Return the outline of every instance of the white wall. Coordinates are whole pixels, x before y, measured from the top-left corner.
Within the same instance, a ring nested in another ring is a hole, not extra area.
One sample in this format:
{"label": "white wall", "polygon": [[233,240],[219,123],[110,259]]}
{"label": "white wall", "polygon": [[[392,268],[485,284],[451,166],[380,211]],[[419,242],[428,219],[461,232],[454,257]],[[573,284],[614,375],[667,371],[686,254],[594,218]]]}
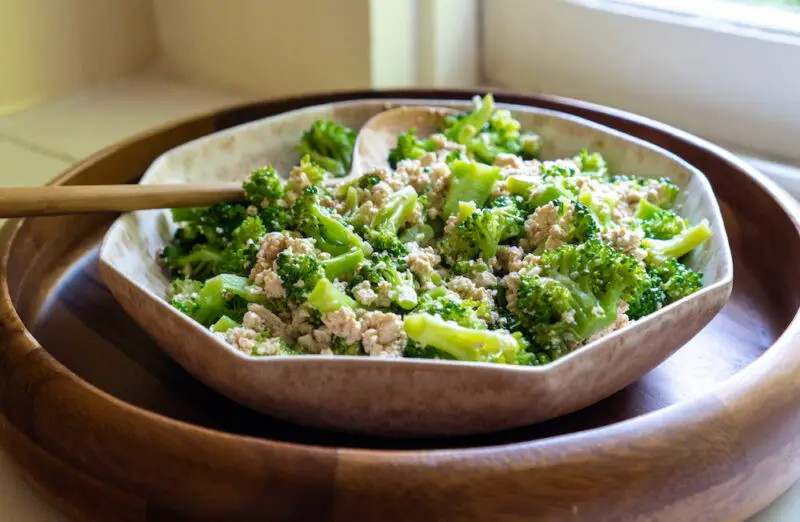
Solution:
{"label": "white wall", "polygon": [[151,0],[1,0],[0,9],[0,114],[10,112],[100,82],[136,71],[153,59],[157,48]]}

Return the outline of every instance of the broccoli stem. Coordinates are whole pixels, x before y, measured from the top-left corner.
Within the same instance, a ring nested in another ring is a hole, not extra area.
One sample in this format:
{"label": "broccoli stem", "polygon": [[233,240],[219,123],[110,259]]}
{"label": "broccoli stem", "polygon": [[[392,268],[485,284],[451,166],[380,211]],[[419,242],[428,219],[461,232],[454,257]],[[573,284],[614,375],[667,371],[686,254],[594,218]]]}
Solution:
{"label": "broccoli stem", "polygon": [[562,197],[569,199],[573,197],[565,190],[557,185],[549,185],[539,193],[531,200],[531,204],[535,207],[543,206]]}
{"label": "broccoli stem", "polygon": [[322,278],[316,285],[310,294],[308,295],[307,302],[323,314],[335,311],[342,307],[358,308],[358,303],[346,294],[332,282],[326,278]]}
{"label": "broccoli stem", "polygon": [[486,94],[476,109],[468,114],[446,133],[449,138],[461,144],[466,144],[489,122],[495,107],[492,94]]}
{"label": "broccoli stem", "polygon": [[519,175],[512,175],[507,178],[507,188],[511,194],[518,195],[528,196],[533,188],[539,181],[535,178],[531,176]]}
{"label": "broccoli stem", "polygon": [[344,254],[319,262],[323,268],[328,279],[334,280],[348,273],[355,271],[364,259],[364,252],[358,248],[354,248]]}
{"label": "broccoli stem", "polygon": [[211,326],[211,331],[221,333],[223,333],[232,328],[238,327],[240,325],[236,321],[224,314],[218,321]]}
{"label": "broccoli stem", "polygon": [[643,198],[639,202],[639,203],[635,217],[644,220],[648,219],[652,217],[663,210],[663,209]]}
{"label": "broccoli stem", "polygon": [[348,252],[351,248],[356,247],[363,251],[366,255],[371,253],[371,247],[343,223],[322,210],[317,204],[312,206],[312,213],[319,223],[319,229],[316,235],[317,245],[320,249],[333,255],[339,255]]}
{"label": "broccoli stem", "polygon": [[510,333],[499,330],[481,330],[463,327],[452,321],[445,320],[440,317],[425,313],[415,313],[407,316],[404,322],[404,329],[410,339],[423,346],[431,346],[449,354],[458,360],[467,361],[502,362],[513,364],[517,361],[519,342]]}
{"label": "broccoli stem", "polygon": [[346,215],[353,212],[357,209],[358,205],[358,193],[357,189],[353,186],[349,186],[346,195],[344,209]]}
{"label": "broccoli stem", "polygon": [[475,203],[471,201],[463,201],[459,202],[457,218],[457,223],[462,223],[477,210]]}
{"label": "broccoli stem", "polygon": [[668,240],[646,239],[642,242],[642,246],[648,253],[647,261],[653,264],[660,264],[670,259],[678,259],[691,251],[712,237],[712,232],[706,219],[695,225],[685,229],[677,235]]}
{"label": "broccoli stem", "polygon": [[249,280],[245,277],[231,274],[220,274],[206,281],[198,295],[198,304],[212,308],[224,308],[230,294],[240,297],[246,301],[262,304],[266,302],[263,292],[260,292],[258,288],[249,284]]}
{"label": "broccoli stem", "polygon": [[394,234],[399,230],[413,211],[417,202],[417,193],[413,187],[408,186],[390,196],[379,210],[373,221],[373,228]]}
{"label": "broccoli stem", "polygon": [[500,178],[501,168],[458,160],[451,165],[451,184],[443,210],[447,217],[454,215],[458,210],[460,202],[474,202],[478,208],[483,206],[491,194],[493,186]]}

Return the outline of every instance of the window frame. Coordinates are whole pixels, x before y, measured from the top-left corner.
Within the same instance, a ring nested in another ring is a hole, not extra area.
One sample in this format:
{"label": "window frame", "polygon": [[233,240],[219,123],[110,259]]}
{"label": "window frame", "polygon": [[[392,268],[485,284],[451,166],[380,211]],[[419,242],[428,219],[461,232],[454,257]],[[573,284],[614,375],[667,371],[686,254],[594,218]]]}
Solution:
{"label": "window frame", "polygon": [[781,163],[800,165],[800,24],[793,33],[792,26],[776,28],[732,19],[731,13],[719,18],[697,17],[697,9],[658,8],[659,0],[483,0],[481,17],[481,72],[485,85],[572,97],[641,114],[691,132],[740,153]]}

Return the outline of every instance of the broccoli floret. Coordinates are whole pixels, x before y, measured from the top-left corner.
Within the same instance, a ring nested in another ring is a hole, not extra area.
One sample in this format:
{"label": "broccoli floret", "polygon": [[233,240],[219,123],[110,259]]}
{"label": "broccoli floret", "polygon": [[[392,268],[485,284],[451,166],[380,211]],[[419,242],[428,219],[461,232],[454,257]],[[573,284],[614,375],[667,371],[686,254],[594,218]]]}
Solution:
{"label": "broccoli floret", "polygon": [[[322,184],[325,178],[325,170],[319,166],[312,162],[309,155],[305,155],[301,159],[300,165],[295,168],[299,169],[305,176],[305,177],[312,186],[318,186]],[[287,182],[286,188],[292,190],[299,191],[303,187],[298,187],[294,178]]]}
{"label": "broccoli floret", "polygon": [[367,281],[372,285],[377,287],[383,282],[387,282],[391,286],[390,299],[403,310],[409,310],[417,306],[418,298],[414,285],[413,275],[407,268],[405,261],[394,259],[383,253],[374,253],[368,263],[364,263],[348,284],[351,290],[360,283]]}
{"label": "broccoli floret", "polygon": [[[565,229],[562,242],[568,244],[577,244],[582,243],[590,239],[599,237],[601,230],[593,214],[585,205],[578,201],[571,201],[560,198],[550,202],[557,207],[559,219],[559,226]],[[541,253],[544,249],[544,244],[540,244],[535,253]]]}
{"label": "broccoli floret", "polygon": [[698,291],[703,287],[703,275],[690,269],[675,259],[668,259],[660,265],[652,269],[653,274],[657,276],[661,281],[663,290],[666,297],[665,304],[669,304],[681,299]]}
{"label": "broccoli floret", "polygon": [[364,254],[362,249],[354,248],[349,251],[341,255],[320,261],[318,261],[328,279],[334,280],[345,276],[356,271],[364,260]]}
{"label": "broccoli floret", "polygon": [[688,221],[669,210],[660,211],[642,222],[641,227],[647,238],[662,240],[670,239],[678,235],[688,227]]}
{"label": "broccoli floret", "polygon": [[405,318],[404,329],[409,338],[417,344],[424,347],[429,346],[448,354],[457,360],[514,364],[518,364],[522,347],[519,339],[507,331],[469,328],[461,326],[455,322],[446,320],[438,316],[426,313],[412,313]]}
{"label": "broccoli floret", "polygon": [[190,246],[195,244],[204,243],[221,246],[230,240],[232,232],[238,227],[247,216],[246,207],[238,204],[223,203],[208,207],[186,208],[176,208],[171,211],[173,220],[178,226],[174,240],[182,246]]}
{"label": "broccoli floret", "polygon": [[221,235],[215,235],[213,241],[202,242],[191,245],[187,250],[178,233],[178,239],[162,250],[161,257],[166,266],[173,275],[203,279],[222,273],[244,274],[254,263],[260,240],[266,232],[262,222],[258,217],[252,216],[246,219],[229,234]]}
{"label": "broccoli floret", "polygon": [[301,139],[297,146],[297,150],[302,154],[310,156],[312,161],[335,176],[340,177],[346,175],[351,167],[353,150],[357,136],[354,130],[330,121],[318,120],[307,130],[303,134]]}
{"label": "broccoli floret", "polygon": [[455,322],[461,326],[470,328],[483,329],[487,327],[485,319],[489,316],[488,303],[461,299],[459,295],[441,286],[427,292],[420,297],[418,304],[413,313],[419,313],[423,312],[439,316],[446,320]]}
{"label": "broccoli floret", "polygon": [[646,261],[651,265],[655,266],[661,264],[670,259],[679,259],[693,250],[705,242],[712,237],[712,231],[705,219],[699,223],[684,229],[679,233],[669,239],[654,239],[646,237],[641,244],[642,248],[647,252],[647,256]]}
{"label": "broccoli floret", "polygon": [[[680,191],[679,187],[667,178],[662,178],[652,179],[648,178],[624,175],[617,175],[610,178],[610,182],[614,184],[630,186],[639,190],[647,189],[648,197],[650,202],[663,209],[670,209],[673,205]],[[656,189],[652,191],[648,189]]]}
{"label": "broccoli floret", "polygon": [[362,356],[366,354],[361,343],[359,341],[349,344],[346,342],[345,338],[334,336],[331,342],[330,348],[334,355],[357,356]]}
{"label": "broccoli floret", "polygon": [[286,251],[281,251],[276,258],[277,268],[277,273],[288,298],[295,302],[303,302],[308,294],[325,274],[314,254],[293,254]]}
{"label": "broccoli floret", "polygon": [[589,153],[587,149],[582,149],[575,159],[579,164],[582,174],[593,177],[602,178],[608,178],[609,172],[607,164],[605,160],[601,154],[597,152]]}
{"label": "broccoli floret", "polygon": [[391,167],[396,168],[398,163],[402,160],[407,159],[417,159],[427,152],[435,151],[435,144],[429,139],[421,140],[415,136],[416,129],[412,127],[409,131],[398,136],[396,147],[390,149],[388,160]]}
{"label": "broccoli floret", "polygon": [[471,111],[449,116],[445,120],[442,130],[445,136],[450,140],[465,146],[470,156],[477,161],[489,165],[493,164],[500,153],[506,153],[521,156],[528,160],[535,157],[541,149],[541,141],[538,136],[530,132],[521,133],[519,123],[507,109],[496,110],[492,94],[487,94],[482,99],[476,98],[475,108]]}
{"label": "broccoli floret", "polygon": [[459,260],[467,260],[479,257],[486,261],[495,256],[499,244],[508,239],[519,236],[523,232],[524,216],[515,205],[509,203],[502,207],[486,208],[474,211],[447,235],[442,239],[441,248],[446,259],[453,263]]}
{"label": "broccoli floret", "polygon": [[572,179],[565,177],[554,177],[548,179],[531,192],[530,202],[533,207],[537,207],[545,205],[550,202],[559,199],[571,200],[578,198],[579,190]]}
{"label": "broccoli floret", "polygon": [[571,346],[611,326],[618,318],[618,302],[645,281],[649,275],[642,263],[595,238],[578,245],[565,245],[553,250],[546,251],[541,255],[538,274],[529,273],[521,276],[515,304],[516,314],[536,345],[545,351],[554,360],[569,352]]}
{"label": "broccoli floret", "polygon": [[448,217],[456,213],[461,202],[472,202],[478,207],[482,207],[490,196],[494,185],[500,178],[501,168],[462,161],[455,161],[451,167],[450,186],[443,210],[445,216]]}
{"label": "broccoli floret", "polygon": [[354,309],[359,308],[358,303],[327,278],[322,278],[308,295],[307,303],[321,314],[324,314],[338,310],[339,308],[346,307]]}
{"label": "broccoli floret", "polygon": [[662,280],[654,270],[648,269],[646,278],[642,280],[630,293],[626,300],[629,305],[628,311],[626,313],[631,320],[639,319],[655,312],[665,305],[668,299],[663,287]]}
{"label": "broccoli floret", "polygon": [[267,232],[260,218],[255,216],[249,216],[232,233],[231,241],[224,248],[222,261],[217,268],[217,273],[231,273],[241,275],[246,275],[254,264],[259,248],[260,241]]}
{"label": "broccoli floret", "polygon": [[292,210],[297,230],[307,237],[315,239],[317,248],[333,255],[339,255],[347,252],[354,248],[358,248],[367,253],[371,253],[371,247],[358,236],[347,224],[333,216],[329,210],[321,206],[318,201],[319,189],[315,187],[308,187],[300,197],[296,200]]}
{"label": "broccoli floret", "polygon": [[258,206],[266,206],[275,202],[279,199],[283,197],[285,192],[282,179],[271,165],[254,170],[250,175],[243,183],[244,188],[247,200]]}
{"label": "broccoli floret", "polygon": [[[252,302],[263,304],[265,300],[262,293],[255,287],[250,284],[247,278],[230,274],[222,274],[212,278],[201,284],[184,282],[180,283],[173,283],[173,291],[181,290],[183,293],[174,294],[169,302],[176,308],[204,326],[209,327],[225,316],[234,321],[240,322],[247,309],[247,303]],[[186,293],[187,288],[192,289],[191,293]]]}
{"label": "broccoli floret", "polygon": [[378,211],[365,235],[375,252],[386,252],[394,256],[401,256],[406,254],[407,250],[398,237],[398,232],[416,207],[417,201],[417,194],[413,187],[407,186],[388,197]]}
{"label": "broccoli floret", "polygon": [[456,360],[453,356],[432,346],[424,346],[419,344],[412,340],[408,340],[402,356],[406,358],[427,359],[433,359]]}
{"label": "broccoli floret", "polygon": [[196,244],[185,250],[178,242],[163,248],[159,254],[162,261],[173,276],[188,277],[203,280],[217,273],[217,268],[223,261],[223,255],[220,249],[207,243]]}

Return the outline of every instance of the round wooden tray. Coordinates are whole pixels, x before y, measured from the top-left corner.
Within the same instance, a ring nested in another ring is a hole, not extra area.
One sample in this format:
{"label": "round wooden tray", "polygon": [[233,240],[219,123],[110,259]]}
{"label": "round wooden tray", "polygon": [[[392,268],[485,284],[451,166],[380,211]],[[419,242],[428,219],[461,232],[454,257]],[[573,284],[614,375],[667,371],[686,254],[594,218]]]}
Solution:
{"label": "round wooden tray", "polygon": [[[97,243],[115,216],[85,216],[31,219],[10,222],[3,228],[0,376],[0,438],[32,485],[67,513],[80,520],[253,520],[400,521],[635,520],[684,521],[741,520],[756,513],[790,487],[800,474],[791,464],[800,458],[800,344],[796,317],[800,296],[800,240],[797,205],[780,190],[727,152],[666,126],[628,114],[565,99],[497,93],[498,101],[528,104],[573,113],[654,142],[685,158],[708,176],[720,200],[736,261],[733,296],[720,315],[682,350],[627,389],[583,411],[536,426],[479,437],[433,440],[395,440],[357,437],[294,426],[252,412],[205,388],[171,360],[122,310],[101,283],[96,272]],[[59,184],[134,183],[157,155],[188,140],[233,125],[307,105],[344,99],[406,96],[463,99],[474,93],[465,91],[367,91],[303,97],[242,106],[170,124],[94,155],[56,180]]]}

